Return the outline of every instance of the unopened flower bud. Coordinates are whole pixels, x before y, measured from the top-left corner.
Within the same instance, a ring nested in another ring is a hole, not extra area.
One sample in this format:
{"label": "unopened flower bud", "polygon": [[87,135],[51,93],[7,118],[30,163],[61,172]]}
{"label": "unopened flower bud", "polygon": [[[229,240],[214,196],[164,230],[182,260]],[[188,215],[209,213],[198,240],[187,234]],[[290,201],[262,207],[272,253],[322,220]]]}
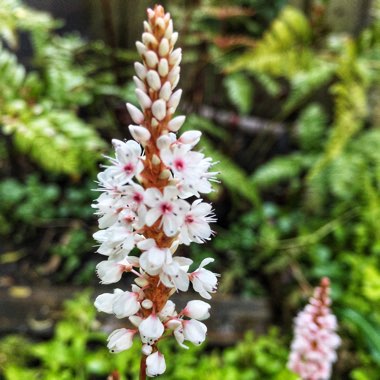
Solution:
{"label": "unopened flower bud", "polygon": [[166,115],[166,103],[163,99],[159,99],[155,101],[152,106],[152,112],[155,117],[158,121],[160,121],[164,119]]}
{"label": "unopened flower bud", "polygon": [[172,89],[171,84],[168,80],[167,82],[165,82],[161,89],[159,93],[159,97],[164,100],[167,101],[169,100],[172,93]]}
{"label": "unopened flower bud", "polygon": [[151,136],[151,135],[147,128],[140,126],[134,125],[130,125],[129,128],[129,130],[133,138],[137,141],[143,144],[150,140]]}
{"label": "unopened flower bud", "polygon": [[163,38],[160,43],[159,48],[159,54],[161,57],[165,57],[169,52],[169,43],[168,39],[164,38]]}
{"label": "unopened flower bud", "polygon": [[151,99],[150,98],[146,93],[139,89],[136,89],[135,91],[138,101],[140,105],[143,109],[147,109],[151,107],[152,103]]}
{"label": "unopened flower bud", "polygon": [[144,116],[142,112],[136,107],[133,105],[129,103],[127,103],[127,108],[132,119],[136,124],[142,124],[144,120]]}
{"label": "unopened flower bud", "polygon": [[169,72],[169,65],[167,59],[163,58],[159,60],[158,70],[159,74],[163,77],[167,76]]}
{"label": "unopened flower bud", "polygon": [[171,131],[176,132],[180,129],[184,122],[186,118],[186,117],[182,115],[174,118],[168,123],[168,129]]}
{"label": "unopened flower bud", "polygon": [[158,63],[158,59],[157,55],[154,51],[150,50],[144,54],[146,63],[148,67],[153,68],[155,68],[156,67]]}
{"label": "unopened flower bud", "polygon": [[144,65],[139,62],[135,62],[134,66],[135,70],[136,73],[138,77],[142,80],[144,80],[146,78],[147,70]]}
{"label": "unopened flower bud", "polygon": [[153,306],[153,302],[151,300],[147,299],[146,299],[141,303],[143,304],[141,304],[144,309],[151,309]]}
{"label": "unopened flower bud", "polygon": [[158,91],[161,87],[161,81],[158,73],[154,70],[149,70],[146,77],[147,82],[150,87],[151,88],[155,91]]}

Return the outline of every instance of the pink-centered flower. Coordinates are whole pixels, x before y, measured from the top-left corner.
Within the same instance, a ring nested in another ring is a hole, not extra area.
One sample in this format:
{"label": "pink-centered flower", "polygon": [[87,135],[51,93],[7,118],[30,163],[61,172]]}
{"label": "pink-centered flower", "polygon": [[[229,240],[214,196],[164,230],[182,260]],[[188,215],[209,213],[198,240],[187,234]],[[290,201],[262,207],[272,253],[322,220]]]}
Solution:
{"label": "pink-centered flower", "polygon": [[152,226],[157,220],[161,218],[161,223],[163,230],[167,236],[174,236],[178,231],[181,225],[181,221],[183,220],[183,215],[187,206],[187,202],[181,199],[178,199],[178,190],[173,186],[164,187],[163,193],[159,190],[155,188],[150,188],[145,191],[145,202],[150,208],[146,215],[145,220],[147,226]]}
{"label": "pink-centered flower", "polygon": [[182,225],[179,237],[180,241],[184,244],[188,245],[192,242],[197,242],[195,243],[201,244],[210,239],[213,232],[208,224],[216,221],[215,220],[211,204],[204,202],[200,199],[193,201],[192,206],[187,208],[184,215],[184,221]]}
{"label": "pink-centered flower", "polygon": [[294,334],[288,365],[289,369],[296,373],[304,380],[329,380],[332,370],[332,365],[337,359],[336,351],[340,344],[340,337],[336,334],[337,324],[336,318],[331,312],[330,307],[331,301],[329,295],[329,282],[328,278],[323,278],[319,287],[316,288],[313,296],[303,311],[301,311],[295,319]]}

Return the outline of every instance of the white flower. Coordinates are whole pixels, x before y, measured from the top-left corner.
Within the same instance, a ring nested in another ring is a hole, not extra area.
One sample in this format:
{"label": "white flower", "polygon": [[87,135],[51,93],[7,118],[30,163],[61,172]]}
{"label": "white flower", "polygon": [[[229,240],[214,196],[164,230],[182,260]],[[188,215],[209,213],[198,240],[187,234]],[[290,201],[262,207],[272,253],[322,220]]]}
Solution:
{"label": "white flower", "polygon": [[151,314],[151,315],[142,321],[138,326],[141,338],[143,343],[154,344],[162,335],[164,331],[164,326],[160,320],[155,314]]}
{"label": "white flower", "polygon": [[100,230],[93,235],[94,238],[101,243],[97,251],[99,253],[106,256],[111,256],[115,257],[124,255],[125,256],[132,250],[135,245],[135,235],[131,231],[131,227],[127,226],[114,225],[105,230]]}
{"label": "white flower", "polygon": [[155,377],[160,375],[164,373],[166,369],[166,365],[164,355],[157,351],[152,354],[149,355],[146,360],[146,375],[150,377]]}
{"label": "white flower", "polygon": [[137,330],[133,330],[122,328],[114,331],[110,334],[107,340],[108,342],[107,346],[111,353],[118,353],[122,351],[127,350],[132,346],[133,342],[133,338]]}
{"label": "white flower", "polygon": [[199,152],[191,151],[191,145],[179,143],[180,139],[175,143],[164,148],[160,151],[160,155],[163,162],[172,170],[174,177],[181,181],[181,185],[180,189],[182,192],[181,196],[186,198],[192,195],[199,196],[199,193],[210,193],[212,190],[209,180],[215,180],[214,178],[217,173],[209,173],[208,170],[213,164],[210,158],[206,158],[203,154]]}
{"label": "white flower", "polygon": [[182,322],[183,326],[183,333],[185,340],[187,340],[191,342],[196,345],[199,345],[205,340],[207,331],[207,327],[203,323],[198,321],[194,319],[189,319],[191,320],[185,320]]}
{"label": "white flower", "polygon": [[96,203],[92,204],[92,207],[99,210],[95,214],[101,216],[98,221],[99,225],[99,228],[103,229],[112,226],[118,219],[118,215],[120,211],[123,207],[123,202],[119,194],[113,194],[109,192],[103,192],[98,198]]}
{"label": "white flower", "polygon": [[143,169],[143,165],[141,159],[141,147],[136,141],[130,140],[124,143],[116,139],[117,143],[113,142],[116,146],[116,159],[110,159],[113,165],[108,167],[105,172],[108,176],[122,184],[129,183],[135,175],[138,175]]}
{"label": "white flower", "polygon": [[184,244],[189,245],[192,241],[200,244],[209,239],[213,232],[212,231],[209,225],[209,223],[216,221],[212,212],[212,206],[209,204],[204,202],[200,199],[193,201],[191,208],[185,211],[184,220],[179,237],[180,241]]}
{"label": "white flower", "polygon": [[145,191],[145,202],[150,208],[145,217],[146,225],[151,227],[161,217],[161,224],[163,227],[164,233],[168,236],[173,236],[177,233],[183,219],[183,215],[187,202],[178,198],[178,190],[173,186],[168,186],[164,188],[163,193],[155,188],[150,188]]}
{"label": "white flower", "polygon": [[94,305],[99,312],[104,312],[110,314],[114,313],[113,312],[113,304],[115,296],[123,292],[121,289],[115,289],[113,294],[111,293],[105,293],[98,296],[95,300]]}
{"label": "white flower", "polygon": [[179,290],[184,291],[188,291],[189,281],[187,271],[189,267],[192,263],[192,260],[184,257],[175,256],[174,258],[171,254],[167,255],[160,274],[160,279],[163,284],[167,287],[173,287]]}
{"label": "white flower", "polygon": [[138,258],[132,256],[120,261],[115,261],[109,260],[98,263],[96,267],[97,274],[100,279],[102,284],[109,284],[117,282],[121,279],[123,272],[126,272],[132,270],[134,266],[138,266]]}
{"label": "white flower", "polygon": [[140,266],[144,271],[152,276],[158,275],[160,273],[161,269],[164,264],[166,257],[171,256],[170,250],[167,248],[162,249],[155,246],[149,249],[141,254],[139,262],[140,262]]}
{"label": "white flower", "polygon": [[134,292],[125,291],[117,294],[114,297],[112,311],[116,316],[118,318],[123,318],[128,317],[137,313],[140,308],[140,304],[138,301],[139,294]]}
{"label": "white flower", "polygon": [[176,311],[175,310],[175,305],[173,301],[169,300],[168,300],[165,305],[162,309],[158,314],[160,320],[165,321],[171,317],[173,317],[177,315]]}
{"label": "white flower", "polygon": [[190,281],[192,282],[194,290],[198,292],[201,296],[207,299],[211,299],[210,293],[215,293],[217,288],[217,274],[203,268],[208,264],[215,260],[211,258],[205,258],[201,263],[197,270],[190,274]]}
{"label": "white flower", "polygon": [[181,313],[182,315],[198,320],[204,320],[208,318],[209,318],[210,314],[209,315],[209,310],[211,306],[207,303],[203,301],[199,300],[193,300],[188,302],[186,306]]}

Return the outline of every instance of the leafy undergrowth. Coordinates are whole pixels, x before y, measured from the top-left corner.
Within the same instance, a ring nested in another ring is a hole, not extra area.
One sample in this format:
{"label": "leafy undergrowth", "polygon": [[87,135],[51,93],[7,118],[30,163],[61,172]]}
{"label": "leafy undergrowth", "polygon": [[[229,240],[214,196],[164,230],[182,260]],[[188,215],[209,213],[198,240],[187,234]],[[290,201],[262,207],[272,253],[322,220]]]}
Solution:
{"label": "leafy undergrowth", "polygon": [[[139,371],[141,348],[136,342],[130,350],[115,355],[109,353],[106,347],[106,334],[99,331],[99,324],[95,317],[96,312],[90,299],[88,292],[83,292],[74,299],[66,302],[62,318],[56,325],[54,335],[50,340],[43,342],[33,342],[19,335],[7,336],[0,341],[0,373],[5,380],[26,379],[35,380],[39,379],[50,380],[75,380],[103,379],[113,371],[118,370],[122,380],[135,379]],[[195,379],[226,380],[253,380],[257,379],[278,380],[298,379],[286,369],[286,364],[288,352],[284,340],[280,338],[278,330],[273,328],[266,336],[255,337],[250,332],[236,346],[224,349],[207,349],[193,346],[188,350],[181,349],[170,340],[163,342],[161,346],[166,358],[167,372],[160,378],[170,380],[191,380]]]}

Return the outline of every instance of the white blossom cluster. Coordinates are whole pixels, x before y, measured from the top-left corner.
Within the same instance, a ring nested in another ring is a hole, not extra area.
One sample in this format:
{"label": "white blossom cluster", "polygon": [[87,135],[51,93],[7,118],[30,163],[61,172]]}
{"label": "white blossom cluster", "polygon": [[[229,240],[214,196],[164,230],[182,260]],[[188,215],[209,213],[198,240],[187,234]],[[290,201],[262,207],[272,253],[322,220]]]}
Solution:
{"label": "white blossom cluster", "polygon": [[180,244],[203,243],[211,238],[213,232],[208,224],[215,221],[211,205],[200,198],[200,194],[210,193],[216,173],[210,171],[213,164],[211,160],[193,149],[200,140],[201,133],[197,131],[186,131],[178,138],[176,133],[185,121],[185,116],[173,117],[181,96],[181,89],[176,89],[180,74],[181,49],[173,49],[179,34],[173,31],[173,24],[169,13],[165,13],[161,6],[156,6],[154,10],[148,8],[148,22],[144,22],[144,31],[141,42],[135,43],[143,61],[135,63],[136,94],[141,110],[130,104],[126,104],[134,124],[128,127],[134,139],[127,141],[113,140],[116,157],[109,158],[110,164],[97,176],[101,194],[93,206],[99,218],[99,231],[93,235],[99,243],[98,253],[106,257],[97,266],[97,272],[102,284],[117,283],[125,272],[133,273],[136,277],[130,291],[115,289],[113,293],[102,294],[96,298],[95,305],[98,311],[113,314],[118,318],[128,318],[133,328],[123,328],[113,331],[108,338],[108,349],[115,353],[131,348],[135,334],[142,340],[142,352],[146,357],[146,375],[152,377],[162,374],[166,368],[165,359],[158,350],[157,343],[164,335],[173,334],[180,346],[187,348],[184,342],[188,341],[198,345],[205,340],[207,328],[201,321],[209,317],[210,304],[199,300],[190,301],[183,310],[177,312],[174,303],[168,298],[176,291],[187,291],[190,284],[203,298],[210,299],[217,286],[217,275],[205,267],[214,260],[208,257],[194,271],[189,271],[192,260],[174,254]]}

